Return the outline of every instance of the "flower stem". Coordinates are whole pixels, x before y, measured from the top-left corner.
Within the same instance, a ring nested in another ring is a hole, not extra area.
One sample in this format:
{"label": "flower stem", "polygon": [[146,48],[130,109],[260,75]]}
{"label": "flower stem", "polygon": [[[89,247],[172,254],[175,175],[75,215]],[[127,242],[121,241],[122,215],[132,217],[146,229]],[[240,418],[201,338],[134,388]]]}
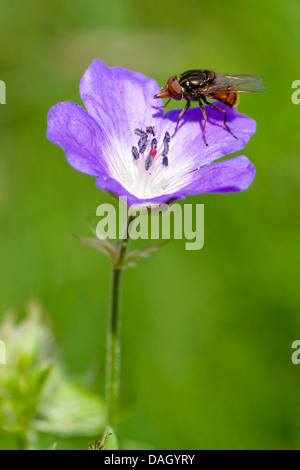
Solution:
{"label": "flower stem", "polygon": [[106,375],[105,394],[106,432],[114,427],[116,421],[116,417],[119,394],[120,357],[120,305],[121,285],[123,273],[122,265],[129,245],[128,230],[129,225],[133,218],[130,215],[127,220],[126,227],[123,237],[117,241],[116,248],[116,261],[113,266],[110,296],[110,303],[107,338],[107,354]]}

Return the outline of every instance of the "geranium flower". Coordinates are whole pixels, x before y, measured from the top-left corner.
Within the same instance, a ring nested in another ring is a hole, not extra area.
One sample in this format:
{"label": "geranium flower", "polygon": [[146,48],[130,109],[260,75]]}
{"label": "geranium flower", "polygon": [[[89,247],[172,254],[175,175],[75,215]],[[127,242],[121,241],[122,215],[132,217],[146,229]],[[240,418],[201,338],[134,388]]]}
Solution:
{"label": "geranium flower", "polygon": [[203,118],[199,107],[189,109],[185,114],[174,137],[170,138],[173,133],[180,110],[170,110],[164,116],[162,110],[153,109],[153,104],[163,105],[161,100],[153,100],[153,96],[161,90],[156,82],[140,73],[117,67],[108,68],[101,60],[95,60],[85,72],[80,83],[80,94],[86,110],[79,105],[72,102],[61,102],[50,109],[48,116],[47,136],[49,140],[62,147],[69,163],[77,170],[96,177],[97,186],[120,197],[126,196],[128,204],[158,204],[190,195],[205,193],[220,193],[240,191],[247,189],[254,179],[255,168],[245,155],[216,162],[224,156],[243,149],[256,128],[255,121],[234,109],[226,108],[229,126],[238,139],[233,138],[223,125],[223,113],[207,107],[207,116],[206,135],[209,146],[205,145],[202,133]]}

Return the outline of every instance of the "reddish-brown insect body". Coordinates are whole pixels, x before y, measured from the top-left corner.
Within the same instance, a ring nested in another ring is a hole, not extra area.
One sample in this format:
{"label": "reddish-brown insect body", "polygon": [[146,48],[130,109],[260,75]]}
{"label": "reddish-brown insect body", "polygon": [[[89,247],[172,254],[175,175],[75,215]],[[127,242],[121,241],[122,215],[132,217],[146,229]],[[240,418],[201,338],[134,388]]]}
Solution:
{"label": "reddish-brown insect body", "polygon": [[249,75],[217,74],[211,71],[205,70],[191,70],[182,74],[178,77],[175,75],[169,78],[166,85],[161,88],[161,92],[155,95],[154,98],[169,98],[163,107],[167,106],[171,99],[180,100],[185,99],[187,102],[184,108],[179,115],[175,129],[174,135],[179,125],[179,121],[187,109],[190,107],[191,101],[198,101],[204,118],[203,133],[203,137],[206,145],[208,146],[205,135],[205,128],[207,119],[205,109],[205,105],[218,110],[224,114],[224,125],[234,138],[238,138],[232,132],[226,122],[227,118],[225,110],[207,101],[207,99],[217,100],[229,107],[234,108],[238,105],[239,100],[238,93],[245,92],[256,92],[263,91],[266,87],[262,84],[263,78],[256,75]]}

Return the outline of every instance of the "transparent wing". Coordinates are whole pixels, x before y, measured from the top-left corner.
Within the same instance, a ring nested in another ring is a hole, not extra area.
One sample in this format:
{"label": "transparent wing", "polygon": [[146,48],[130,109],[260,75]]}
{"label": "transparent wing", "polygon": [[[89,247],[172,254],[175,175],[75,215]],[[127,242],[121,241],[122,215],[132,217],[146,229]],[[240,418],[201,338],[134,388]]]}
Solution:
{"label": "transparent wing", "polygon": [[241,74],[217,74],[214,80],[201,90],[201,93],[206,94],[216,93],[231,92],[260,92],[265,90],[265,86],[262,82],[264,78],[257,75]]}

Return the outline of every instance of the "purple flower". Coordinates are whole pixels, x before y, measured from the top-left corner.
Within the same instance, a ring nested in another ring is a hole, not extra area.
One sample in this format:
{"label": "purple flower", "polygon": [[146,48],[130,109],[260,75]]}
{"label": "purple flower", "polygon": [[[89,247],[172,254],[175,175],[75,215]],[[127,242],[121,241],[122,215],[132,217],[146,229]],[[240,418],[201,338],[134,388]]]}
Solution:
{"label": "purple flower", "polygon": [[[229,154],[243,149],[256,128],[255,121],[233,109],[226,107],[229,126],[238,139],[233,138],[223,125],[223,113],[210,108],[206,109],[208,119],[206,129],[206,134],[209,147],[205,146],[202,133],[203,118],[199,107],[189,109],[184,116],[174,137],[170,138],[173,133],[180,110],[170,110],[164,116],[162,110],[153,109],[153,96],[159,91],[159,87],[155,81],[137,72],[133,72],[120,67],[109,68],[101,60],[95,60],[85,72],[80,83],[80,94],[86,110],[72,102],[60,102],[49,110],[47,136],[49,140],[62,147],[71,166],[82,172],[97,177],[96,185],[120,197],[126,196],[129,205],[149,203],[156,204],[191,195],[209,192],[222,193],[246,190],[254,179],[255,168],[246,156],[239,156],[228,160],[216,161]],[[155,104],[162,105],[162,100],[155,100]]]}

